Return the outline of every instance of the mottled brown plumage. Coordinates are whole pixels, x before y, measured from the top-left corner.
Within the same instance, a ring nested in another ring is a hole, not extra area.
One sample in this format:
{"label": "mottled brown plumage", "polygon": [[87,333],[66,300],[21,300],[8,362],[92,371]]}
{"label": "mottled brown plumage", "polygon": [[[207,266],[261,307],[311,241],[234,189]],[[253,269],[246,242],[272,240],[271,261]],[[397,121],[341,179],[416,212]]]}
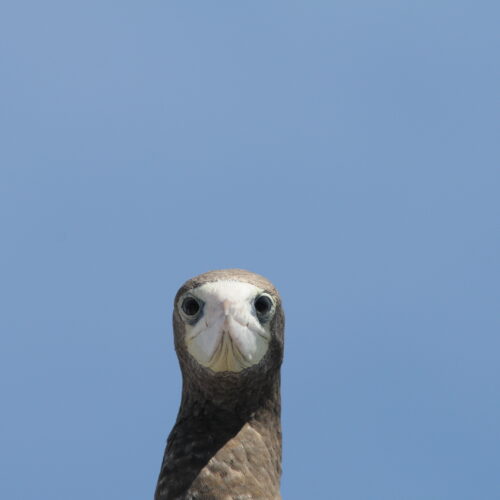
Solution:
{"label": "mottled brown plumage", "polygon": [[279,487],[281,472],[280,377],[280,368],[283,356],[284,328],[284,317],[279,294],[271,283],[263,277],[247,271],[233,269],[208,272],[186,282],[176,294],[175,304],[182,295],[208,282],[224,280],[240,281],[253,284],[264,290],[275,300],[276,307],[270,326],[272,334],[267,353],[259,363],[238,373],[225,371],[216,373],[198,363],[187,351],[185,341],[185,324],[175,305],[173,314],[174,340],[183,378],[182,398],[177,420],[168,438],[155,495],[155,500],[215,500],[280,499]]}

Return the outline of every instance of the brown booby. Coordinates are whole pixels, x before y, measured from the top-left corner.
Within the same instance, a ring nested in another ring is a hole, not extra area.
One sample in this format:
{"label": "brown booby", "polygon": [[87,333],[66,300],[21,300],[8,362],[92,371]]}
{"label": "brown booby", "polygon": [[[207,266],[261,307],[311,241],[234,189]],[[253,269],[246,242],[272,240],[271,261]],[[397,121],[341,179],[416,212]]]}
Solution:
{"label": "brown booby", "polygon": [[283,356],[284,338],[284,316],[278,292],[266,278],[245,270],[229,269],[209,272],[188,280],[179,290],[175,298],[173,316],[174,342],[183,378],[182,398],[176,422],[168,438],[155,494],[155,500],[221,500],[280,499],[281,453],[280,394],[280,368]]}

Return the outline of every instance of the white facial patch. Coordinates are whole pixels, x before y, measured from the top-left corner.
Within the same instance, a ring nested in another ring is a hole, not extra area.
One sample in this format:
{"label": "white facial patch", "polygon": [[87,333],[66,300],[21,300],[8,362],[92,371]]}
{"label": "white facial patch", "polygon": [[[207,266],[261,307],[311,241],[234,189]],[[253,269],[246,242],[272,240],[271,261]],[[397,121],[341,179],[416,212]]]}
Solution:
{"label": "white facial patch", "polygon": [[216,372],[226,371],[239,372],[261,361],[267,351],[271,335],[268,322],[261,323],[258,319],[254,304],[255,298],[262,294],[263,290],[251,284],[237,281],[218,281],[205,284],[191,291],[187,295],[195,298],[203,305],[199,318],[194,319],[194,324],[190,324],[189,318],[182,310],[181,304],[186,296],[181,297],[177,305],[181,316],[186,323],[186,333],[185,340],[188,351],[200,364]]}

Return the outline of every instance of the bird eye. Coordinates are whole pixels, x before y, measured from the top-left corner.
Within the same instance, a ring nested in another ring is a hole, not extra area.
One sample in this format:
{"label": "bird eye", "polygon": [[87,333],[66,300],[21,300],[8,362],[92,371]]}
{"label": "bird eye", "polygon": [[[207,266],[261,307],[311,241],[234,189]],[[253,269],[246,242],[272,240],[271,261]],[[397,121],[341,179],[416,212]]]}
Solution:
{"label": "bird eye", "polygon": [[192,317],[196,315],[200,311],[201,307],[200,303],[194,298],[190,296],[184,299],[181,305],[181,307],[184,313],[188,316]]}
{"label": "bird eye", "polygon": [[262,294],[257,297],[254,301],[254,305],[256,312],[258,316],[265,316],[272,310],[273,306],[273,302],[271,298],[267,295]]}

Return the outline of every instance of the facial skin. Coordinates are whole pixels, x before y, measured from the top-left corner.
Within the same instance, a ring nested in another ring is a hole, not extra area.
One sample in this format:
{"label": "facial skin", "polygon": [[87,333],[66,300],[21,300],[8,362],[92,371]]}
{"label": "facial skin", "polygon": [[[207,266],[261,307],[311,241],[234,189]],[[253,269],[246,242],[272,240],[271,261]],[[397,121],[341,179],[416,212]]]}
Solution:
{"label": "facial skin", "polygon": [[181,295],[176,304],[180,316],[185,326],[184,342],[190,355],[201,365],[215,372],[239,372],[260,362],[267,352],[271,338],[270,323],[276,308],[275,299],[261,288],[247,282],[227,280],[221,280],[203,284]]}

